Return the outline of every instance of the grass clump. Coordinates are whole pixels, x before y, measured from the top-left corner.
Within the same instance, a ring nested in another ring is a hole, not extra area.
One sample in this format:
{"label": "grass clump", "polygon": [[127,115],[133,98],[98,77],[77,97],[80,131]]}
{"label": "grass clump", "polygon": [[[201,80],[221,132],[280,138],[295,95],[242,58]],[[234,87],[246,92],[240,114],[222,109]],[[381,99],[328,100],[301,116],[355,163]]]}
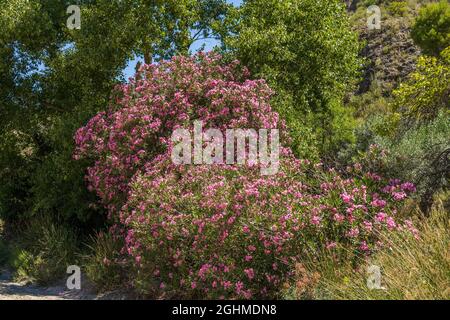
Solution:
{"label": "grass clump", "polygon": [[87,252],[81,256],[84,269],[89,280],[93,282],[99,291],[106,291],[119,288],[126,280],[125,268],[121,262],[120,253],[123,247],[123,243],[113,235],[108,233],[100,232],[94,236],[91,236],[91,239],[87,245]]}
{"label": "grass clump", "polygon": [[76,254],[77,250],[77,240],[74,231],[64,226],[42,218],[38,218],[32,220],[21,232],[21,236],[20,241],[15,244],[10,264],[15,272],[15,278],[18,280],[28,280],[42,284],[48,284],[64,276],[68,266],[77,264]]}

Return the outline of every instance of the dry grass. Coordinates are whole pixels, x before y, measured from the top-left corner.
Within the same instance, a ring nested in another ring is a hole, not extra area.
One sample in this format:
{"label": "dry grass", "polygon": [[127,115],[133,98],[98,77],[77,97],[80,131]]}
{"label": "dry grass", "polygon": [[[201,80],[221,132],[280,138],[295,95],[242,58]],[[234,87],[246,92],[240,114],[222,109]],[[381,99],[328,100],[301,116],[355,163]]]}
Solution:
{"label": "dry grass", "polygon": [[[450,227],[449,213],[445,210],[441,201],[433,209],[429,217],[418,219],[417,226],[420,232],[420,238],[416,239],[409,233],[402,233],[381,235],[387,245],[384,249],[376,254],[368,261],[361,261],[359,270],[355,270],[354,266],[349,262],[337,262],[336,258],[329,255],[323,255],[320,259],[304,264],[311,274],[320,273],[320,279],[314,289],[313,299],[336,299],[367,300],[381,299],[398,300],[450,300]],[[370,289],[367,285],[367,268],[372,265],[379,266],[381,270],[381,285],[383,289]],[[287,298],[301,298],[301,295],[297,294],[293,285],[287,294]]]}

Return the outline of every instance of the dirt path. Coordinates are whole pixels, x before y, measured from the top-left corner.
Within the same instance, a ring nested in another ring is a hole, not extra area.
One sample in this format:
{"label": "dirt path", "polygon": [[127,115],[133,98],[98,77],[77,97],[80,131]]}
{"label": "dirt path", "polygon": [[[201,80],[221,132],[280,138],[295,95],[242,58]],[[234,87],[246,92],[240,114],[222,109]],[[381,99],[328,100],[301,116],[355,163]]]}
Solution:
{"label": "dirt path", "polygon": [[26,283],[25,282],[19,283],[13,281],[12,273],[0,270],[0,300],[122,300],[127,299],[128,295],[124,293],[112,292],[99,295],[94,293],[93,290],[88,289],[76,290],[68,290],[64,283],[49,287],[44,287]]}
{"label": "dirt path", "polygon": [[80,291],[74,290],[73,291],[69,290],[63,285],[59,285],[48,287],[43,287],[31,284],[27,284],[26,282],[19,283],[14,281],[11,273],[7,271],[0,271],[0,300],[62,300],[71,299],[69,300],[78,299],[86,299],[90,300],[99,298],[95,295],[81,290]]}

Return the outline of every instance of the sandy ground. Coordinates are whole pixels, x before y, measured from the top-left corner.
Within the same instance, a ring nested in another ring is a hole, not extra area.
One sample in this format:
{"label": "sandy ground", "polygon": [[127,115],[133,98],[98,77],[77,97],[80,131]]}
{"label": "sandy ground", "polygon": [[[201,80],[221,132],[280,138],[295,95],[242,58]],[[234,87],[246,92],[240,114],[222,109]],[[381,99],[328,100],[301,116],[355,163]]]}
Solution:
{"label": "sandy ground", "polygon": [[14,282],[11,272],[3,271],[0,275],[0,300],[54,300],[77,299],[94,299],[97,297],[92,294],[87,294],[81,290],[68,290],[65,286],[59,285],[48,287],[43,287],[23,282]]}
{"label": "sandy ground", "polygon": [[94,293],[92,289],[83,289],[83,281],[82,284],[82,290],[68,290],[64,283],[49,287],[44,287],[31,284],[24,282],[14,282],[12,274],[8,271],[0,270],[0,300],[122,300],[127,299],[127,294],[116,292],[107,293],[99,295]]}

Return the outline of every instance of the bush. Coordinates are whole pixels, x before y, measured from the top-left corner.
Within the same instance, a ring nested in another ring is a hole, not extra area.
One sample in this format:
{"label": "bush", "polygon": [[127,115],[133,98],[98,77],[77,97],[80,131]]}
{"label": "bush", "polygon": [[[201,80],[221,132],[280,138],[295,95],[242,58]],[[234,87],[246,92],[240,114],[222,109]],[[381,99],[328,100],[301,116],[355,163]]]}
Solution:
{"label": "bush", "polygon": [[131,180],[136,173],[152,166],[152,161],[158,161],[163,155],[169,157],[171,153],[169,146],[172,133],[176,128],[192,128],[194,120],[203,120],[203,128],[216,128],[220,130],[235,128],[281,128],[283,133],[284,126],[281,122],[277,113],[271,111],[269,103],[272,91],[263,80],[248,80],[248,71],[236,61],[222,67],[220,55],[200,53],[194,57],[176,57],[171,60],[144,67],[140,72],[145,73],[145,78],[120,87],[110,109],[97,115],[84,127],[78,130],[75,138],[77,146],[75,157],[90,160],[93,165],[88,168],[87,178],[90,189],[95,191],[111,214],[117,213],[126,202]]}
{"label": "bush", "polygon": [[211,298],[230,297],[250,298],[277,297],[282,283],[292,274],[292,265],[308,250],[315,252],[326,247],[352,251],[365,255],[377,248],[377,230],[385,229],[394,230],[402,223],[395,220],[396,208],[413,188],[410,184],[400,184],[395,181],[384,188],[376,175],[369,175],[361,179],[343,179],[334,171],[321,170],[319,166],[293,160],[282,164],[282,173],[262,179],[258,170],[246,168],[201,166],[180,168],[171,172],[158,169],[136,178],[122,218],[128,227],[127,250],[134,258],[137,268],[141,270],[137,278],[141,291],[149,291],[157,278],[160,286],[165,292],[192,298],[203,296]]}
{"label": "bush", "polygon": [[447,109],[449,104],[450,84],[450,47],[441,52],[440,59],[432,57],[420,57],[417,64],[417,70],[412,73],[407,81],[401,84],[399,88],[393,92],[394,96],[393,106],[396,111],[401,113],[405,126],[408,128],[412,123],[417,122],[421,123],[429,121],[435,118],[442,109]]}
{"label": "bush", "polygon": [[412,28],[411,35],[413,39],[421,48],[427,54],[438,56],[441,51],[450,45],[450,5],[447,1],[443,0],[438,3],[430,3],[420,9],[419,14]]}
{"label": "bush", "polygon": [[[201,54],[191,58],[175,57],[170,61],[144,67],[145,77],[122,87],[109,111],[96,116],[76,134],[77,150],[76,157],[88,159],[95,164],[87,170],[90,188],[96,191],[109,211],[115,235],[123,238],[131,269],[133,285],[144,295],[164,292],[166,296],[226,298],[276,297],[284,280],[292,274],[291,266],[304,251],[327,246],[367,254],[378,247],[375,230],[384,229],[396,230],[402,222],[395,219],[397,207],[415,187],[411,184],[393,181],[389,183],[373,173],[363,173],[357,165],[346,173],[355,178],[349,178],[310,162],[295,159],[288,147],[290,140],[281,121],[269,104],[271,91],[263,80],[248,80],[245,69],[240,68],[237,61],[223,66],[220,56]],[[270,176],[261,176],[261,166],[248,163],[244,165],[174,165],[171,159],[172,143],[169,138],[173,130],[180,127],[191,128],[193,120],[203,120],[205,128],[213,127],[223,131],[229,128],[280,128],[282,141],[280,173]]]}

